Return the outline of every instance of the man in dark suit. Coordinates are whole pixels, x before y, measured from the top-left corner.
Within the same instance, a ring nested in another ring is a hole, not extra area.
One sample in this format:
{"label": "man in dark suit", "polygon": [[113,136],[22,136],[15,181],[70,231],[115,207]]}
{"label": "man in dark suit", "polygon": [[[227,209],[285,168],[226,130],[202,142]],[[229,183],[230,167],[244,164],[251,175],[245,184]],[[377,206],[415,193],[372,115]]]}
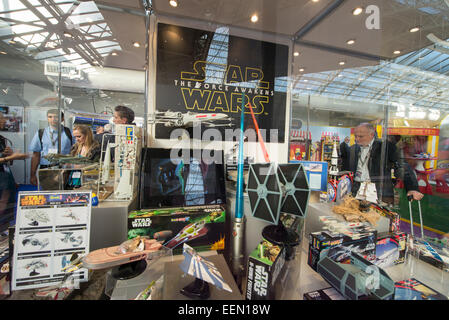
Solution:
{"label": "man in dark suit", "polygon": [[354,173],[354,181],[352,189],[353,196],[356,196],[362,182],[371,182],[375,184],[378,198],[384,202],[392,204],[394,199],[393,184],[391,177],[391,169],[393,169],[395,176],[403,181],[408,196],[412,196],[414,200],[421,200],[424,196],[419,191],[418,183],[415,174],[408,164],[398,157],[398,153],[395,145],[388,141],[384,142],[375,138],[376,133],[374,127],[368,123],[363,123],[356,127],[354,131],[356,143],[350,148],[349,159],[349,170]]}
{"label": "man in dark suit", "polygon": [[349,137],[345,137],[343,142],[340,145],[340,150],[341,166],[341,170],[339,171],[349,171],[349,157],[350,147],[349,145],[350,139]]}

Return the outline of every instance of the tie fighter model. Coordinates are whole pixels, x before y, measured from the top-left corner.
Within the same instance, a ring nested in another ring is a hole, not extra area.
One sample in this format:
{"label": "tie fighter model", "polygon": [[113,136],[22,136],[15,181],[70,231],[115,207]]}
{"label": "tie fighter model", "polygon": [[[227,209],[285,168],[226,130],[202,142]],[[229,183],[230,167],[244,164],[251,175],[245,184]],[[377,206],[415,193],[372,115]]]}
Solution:
{"label": "tie fighter model", "polygon": [[267,240],[276,244],[285,246],[287,254],[286,258],[290,260],[293,247],[299,244],[299,235],[294,230],[288,229],[279,220],[281,212],[303,218],[305,218],[307,212],[307,208],[310,192],[306,174],[302,164],[298,163],[276,165],[273,163],[266,163],[262,164],[250,164],[248,179],[247,190],[251,209],[253,217],[272,224],[264,228],[261,235]]}
{"label": "tie fighter model", "polygon": [[317,272],[330,284],[346,298],[352,300],[357,300],[364,296],[368,296],[378,300],[392,300],[394,293],[394,282],[383,269],[379,268],[356,252],[350,252],[350,264],[339,263],[335,261],[328,256],[329,248],[321,252],[319,261],[317,267]]}
{"label": "tie fighter model", "polygon": [[201,122],[200,123],[208,126],[209,127],[216,127],[223,126],[232,127],[232,119],[227,114],[221,113],[195,113],[190,111],[186,113],[169,111],[160,111],[155,113],[151,122],[156,123],[161,123],[168,127],[191,127],[197,123]]}

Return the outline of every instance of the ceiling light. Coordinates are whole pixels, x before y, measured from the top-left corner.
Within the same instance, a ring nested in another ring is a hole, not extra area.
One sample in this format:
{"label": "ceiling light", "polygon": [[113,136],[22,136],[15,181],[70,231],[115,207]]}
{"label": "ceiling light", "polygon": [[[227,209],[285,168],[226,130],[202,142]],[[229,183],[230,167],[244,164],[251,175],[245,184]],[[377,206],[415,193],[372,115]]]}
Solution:
{"label": "ceiling light", "polygon": [[304,72],[306,70],[304,68],[300,68],[299,70],[300,72]]}
{"label": "ceiling light", "polygon": [[11,39],[12,40],[7,41],[11,44],[16,44],[16,41],[15,41]]}
{"label": "ceiling light", "polygon": [[140,43],[138,42],[133,42],[133,46],[137,48],[141,47],[140,46]]}
{"label": "ceiling light", "polygon": [[299,52],[295,51],[297,52],[294,52],[294,56],[299,56]]}
{"label": "ceiling light", "polygon": [[0,54],[4,55],[8,54],[6,52],[2,51],[0,51]]}
{"label": "ceiling light", "polygon": [[255,23],[256,22],[258,21],[258,15],[257,14],[253,14],[251,17],[251,22]]}
{"label": "ceiling light", "polygon": [[397,50],[393,52],[396,56],[397,55],[401,53],[401,51],[399,50]]}
{"label": "ceiling light", "polygon": [[57,47],[55,46],[57,46],[55,42],[47,42],[45,45],[45,47],[53,49]]}
{"label": "ceiling light", "polygon": [[355,40],[353,39],[351,39],[346,42],[348,43],[346,44],[351,45],[355,43]]}
{"label": "ceiling light", "polygon": [[117,56],[117,53],[116,52],[112,52],[111,55],[113,56]]}
{"label": "ceiling light", "polygon": [[352,14],[356,16],[361,14],[363,12],[363,8],[359,7],[358,7],[354,9],[353,8]]}
{"label": "ceiling light", "polygon": [[305,82],[308,82],[308,80],[306,79],[302,80]]}
{"label": "ceiling light", "polygon": [[63,33],[64,36],[70,38],[72,38],[72,34],[70,34],[70,33],[66,31],[66,32]]}
{"label": "ceiling light", "polygon": [[339,64],[340,65],[345,65],[345,62],[344,61],[340,61]]}
{"label": "ceiling light", "polygon": [[409,30],[409,32],[414,33],[419,31],[421,29],[419,28],[421,27],[417,26],[412,28]]}
{"label": "ceiling light", "polygon": [[175,7],[179,6],[178,5],[178,1],[176,0],[170,0],[169,2],[170,6]]}
{"label": "ceiling light", "polygon": [[318,0],[312,0],[312,2],[316,2],[315,3],[320,1]]}

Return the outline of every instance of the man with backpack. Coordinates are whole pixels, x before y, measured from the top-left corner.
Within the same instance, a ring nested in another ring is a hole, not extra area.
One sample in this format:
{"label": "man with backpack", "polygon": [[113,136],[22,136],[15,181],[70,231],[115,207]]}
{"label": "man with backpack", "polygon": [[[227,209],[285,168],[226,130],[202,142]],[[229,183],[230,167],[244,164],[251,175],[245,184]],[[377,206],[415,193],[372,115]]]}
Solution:
{"label": "man with backpack", "polygon": [[[29,147],[29,151],[33,152],[31,160],[31,170],[30,183],[37,186],[37,178],[36,174],[38,168],[44,168],[48,167],[50,163],[42,156],[52,153],[57,154],[58,152],[58,126],[59,122],[58,115],[58,109],[52,109],[47,111],[47,119],[49,126],[44,129],[39,129],[34,136]],[[74,142],[70,129],[62,125],[61,126],[61,147],[60,154],[70,154],[71,147]],[[61,110],[61,122],[63,123],[64,119],[64,115]]]}

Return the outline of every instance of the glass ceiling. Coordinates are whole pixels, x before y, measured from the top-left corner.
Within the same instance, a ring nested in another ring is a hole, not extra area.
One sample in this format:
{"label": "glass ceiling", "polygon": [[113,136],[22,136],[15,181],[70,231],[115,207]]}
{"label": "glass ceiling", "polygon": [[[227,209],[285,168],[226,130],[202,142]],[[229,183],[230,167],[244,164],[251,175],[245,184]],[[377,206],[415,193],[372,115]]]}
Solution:
{"label": "glass ceiling", "polygon": [[[405,117],[405,110],[410,110],[409,113],[419,118],[425,113],[430,120],[437,120],[441,110],[449,111],[449,43],[436,44],[401,56],[391,61],[380,61],[379,65],[330,71],[317,73],[299,75],[293,79],[293,94],[297,96],[308,95],[317,95],[341,99],[348,99],[356,101],[386,105],[396,107],[396,117]],[[399,4],[414,8],[429,15],[438,15],[438,19],[433,22],[439,25],[447,25],[449,18],[449,0],[394,0]]]}
{"label": "glass ceiling", "polygon": [[99,66],[103,64],[103,59],[114,50],[121,50],[120,45],[114,37],[108,25],[96,5],[94,1],[82,2],[77,1],[57,0],[44,1],[40,0],[0,0],[0,41],[21,53],[32,57],[37,60],[43,61],[48,60],[71,63],[84,72],[94,71],[93,66]]}
{"label": "glass ceiling", "polygon": [[436,117],[440,109],[449,110],[449,54],[432,46],[402,56],[390,61],[380,61],[379,65],[330,71],[300,75],[295,80],[293,91],[294,95],[319,95],[333,98],[348,99],[362,102],[373,103],[397,107],[398,117],[405,107],[411,108],[417,112],[428,111],[430,118]]}
{"label": "glass ceiling", "polygon": [[[11,49],[18,53],[30,56],[39,61],[48,60],[73,64],[85,72],[93,71],[95,66],[102,66],[104,58],[115,50],[122,50],[94,1],[81,2],[73,0],[0,0],[0,40],[1,50]],[[422,108],[434,110],[449,109],[449,48],[434,45],[399,57],[391,61],[380,61],[379,65],[299,75],[291,79],[293,95],[315,95],[395,106],[399,115],[405,107],[416,108],[418,113]],[[207,56],[218,66],[227,55],[228,32],[226,27],[217,30]],[[433,8],[446,8],[442,0],[436,7],[435,0],[427,0],[429,6],[421,6],[420,10],[429,14],[438,14]],[[212,80],[222,78],[223,69],[209,67],[207,77]],[[288,79],[279,77],[276,81],[276,90],[285,91],[288,85]],[[402,3],[410,2],[405,0],[395,0]],[[416,6],[416,1],[412,1],[412,6]]]}

